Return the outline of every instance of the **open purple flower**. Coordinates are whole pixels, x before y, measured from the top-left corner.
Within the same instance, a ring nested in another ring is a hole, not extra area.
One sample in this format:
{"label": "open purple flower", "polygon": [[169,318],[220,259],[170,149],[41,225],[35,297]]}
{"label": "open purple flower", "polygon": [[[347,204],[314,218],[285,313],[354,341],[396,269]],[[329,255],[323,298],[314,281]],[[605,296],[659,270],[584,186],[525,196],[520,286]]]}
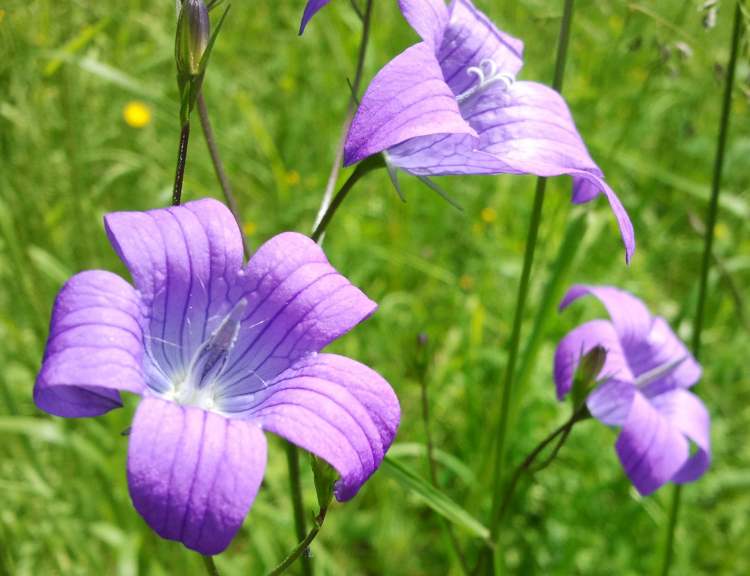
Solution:
{"label": "open purple flower", "polygon": [[68,280],[56,299],[43,363],[34,388],[34,401],[42,410],[64,417],[97,416],[121,405],[119,390],[141,395],[130,433],[127,473],[130,492],[135,508],[158,534],[207,555],[224,551],[247,515],[262,479],[266,460],[265,431],[273,432],[328,461],[340,474],[335,493],[339,501],[351,498],[378,467],[395,434],[401,416],[398,401],[389,384],[370,368],[345,357],[317,352],[373,313],[377,306],[330,265],[321,249],[305,235],[283,233],[266,242],[243,268],[242,242],[235,220],[224,204],[208,199],[173,208],[142,212],[122,212],[106,215],[105,226],[111,242],[132,275],[135,288],[115,274],[98,270],[81,272]]}
{"label": "open purple flower", "polygon": [[558,93],[544,85],[515,79],[522,66],[523,43],[500,30],[468,0],[454,0],[448,8],[442,0],[398,0],[406,19],[423,40],[397,56],[379,72],[368,87],[350,127],[345,147],[345,163],[349,165],[383,151],[389,165],[419,176],[474,174],[533,174],[546,177],[569,174],[573,180],[573,203],[585,203],[604,193],[618,222],[629,260],[635,248],[633,228],[627,213],[587,151],[564,101]]}
{"label": "open purple flower", "polygon": [[[571,390],[574,375],[582,356],[598,345],[608,352],[598,380],[603,381],[587,398],[586,403],[591,414],[604,424],[622,427],[615,448],[625,472],[641,494],[649,494],[667,482],[686,483],[698,479],[710,465],[710,416],[699,398],[687,390],[701,378],[701,367],[662,317],[653,317],[641,301],[628,293],[613,287],[577,285],[571,288],[560,304],[561,310],[585,294],[599,298],[608,311],[611,321],[595,320],[586,323],[568,333],[558,344],[554,361],[554,373],[558,399],[562,400]],[[691,442],[695,449],[691,455]]]}

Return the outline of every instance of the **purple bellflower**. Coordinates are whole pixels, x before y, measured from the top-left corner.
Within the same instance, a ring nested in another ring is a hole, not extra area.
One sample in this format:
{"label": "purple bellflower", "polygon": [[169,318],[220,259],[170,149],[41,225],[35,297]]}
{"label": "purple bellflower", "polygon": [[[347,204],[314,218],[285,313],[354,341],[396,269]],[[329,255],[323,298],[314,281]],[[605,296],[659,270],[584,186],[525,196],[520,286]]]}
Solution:
{"label": "purple bellflower", "polygon": [[399,403],[389,384],[371,369],[346,357],[318,352],[372,314],[377,306],[330,265],[321,249],[309,237],[289,232],[272,237],[243,267],[242,240],[234,219],[224,204],[207,199],[164,210],[109,213],[104,222],[110,241],[132,275],[135,287],[113,273],[93,269],[73,276],[61,289],[53,309],[49,339],[33,395],[38,408],[62,417],[96,416],[121,406],[119,391],[141,395],[129,439],[127,474],[130,493],[135,508],[158,534],[209,556],[226,549],[249,511],[263,477],[266,460],[265,430],[279,435],[326,460],[341,474],[334,491],[339,500],[351,499],[380,464],[395,435],[400,417]]}
{"label": "purple bellflower", "polygon": [[382,151],[391,170],[398,168],[418,176],[477,174],[532,174],[545,177],[568,175],[573,179],[573,203],[585,203],[604,193],[618,222],[629,262],[635,247],[633,228],[626,211],[590,156],[576,128],[566,103],[556,91],[539,83],[515,80],[522,66],[523,43],[500,30],[468,0],[455,0],[448,6],[441,0],[398,0],[403,15],[422,40],[397,56],[376,75],[365,94],[350,127],[345,146],[345,164],[350,165]]}
{"label": "purple bellflower", "polygon": [[561,340],[555,353],[554,374],[558,399],[562,400],[571,390],[573,379],[581,357],[599,345],[606,350],[606,359],[597,379],[602,383],[587,396],[586,405],[592,416],[606,425],[622,427],[614,448],[625,471],[641,495],[651,493],[667,482],[686,483],[698,479],[709,466],[711,457],[709,414],[699,398],[687,390],[701,378],[701,367],[662,317],[652,316],[643,302],[626,292],[613,287],[577,285],[571,288],[560,304],[561,310],[582,296],[590,295],[599,299],[608,311],[611,320],[592,320],[574,329]]}

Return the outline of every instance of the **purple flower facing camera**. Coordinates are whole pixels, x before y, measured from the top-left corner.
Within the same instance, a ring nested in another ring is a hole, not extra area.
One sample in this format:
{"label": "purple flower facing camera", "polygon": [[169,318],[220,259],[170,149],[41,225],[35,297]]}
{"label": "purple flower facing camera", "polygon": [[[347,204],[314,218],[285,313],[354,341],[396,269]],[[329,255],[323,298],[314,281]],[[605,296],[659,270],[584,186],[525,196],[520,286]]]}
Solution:
{"label": "purple flower facing camera", "polygon": [[399,402],[388,383],[371,369],[346,357],[318,352],[375,312],[376,305],[331,266],[319,246],[307,237],[296,233],[281,233],[264,244],[244,267],[241,236],[232,214],[222,203],[206,199],[167,209],[107,214],[104,222],[111,242],[132,275],[135,287],[113,273],[96,270],[79,273],[68,280],[56,299],[44,359],[34,390],[35,403],[43,410],[62,417],[97,416],[120,406],[120,390],[141,396],[130,433],[127,470],[129,489],[135,508],[161,537],[176,540],[208,556],[227,548],[249,510],[263,477],[266,460],[265,431],[273,432],[328,461],[341,474],[335,492],[339,501],[351,498],[378,467],[394,437],[400,418]]}

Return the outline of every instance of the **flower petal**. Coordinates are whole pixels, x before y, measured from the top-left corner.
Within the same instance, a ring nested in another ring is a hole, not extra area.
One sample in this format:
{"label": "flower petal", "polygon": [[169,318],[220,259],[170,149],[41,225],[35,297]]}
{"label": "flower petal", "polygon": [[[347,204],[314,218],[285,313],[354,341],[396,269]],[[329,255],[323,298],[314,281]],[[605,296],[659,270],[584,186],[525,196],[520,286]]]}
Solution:
{"label": "flower petal", "polygon": [[399,0],[399,6],[404,17],[425,42],[435,49],[439,48],[443,38],[444,31],[448,23],[449,17],[449,13],[444,0]]}
{"label": "flower petal", "polygon": [[603,320],[593,320],[582,325],[569,332],[559,343],[555,353],[554,362],[554,374],[558,400],[562,400],[569,392],[573,383],[573,379],[581,358],[597,345],[603,346],[607,352],[606,359],[598,378],[615,378],[633,382],[633,377],[625,359],[616,333],[611,323]]}
{"label": "flower petal", "polygon": [[581,285],[573,285],[564,297],[560,304],[558,309],[563,310],[573,302],[586,295],[591,295],[597,298],[605,307],[611,319],[625,353],[630,357],[631,351],[638,349],[645,335],[649,333],[653,320],[651,314],[641,300],[629,293],[616,287],[607,286]]}
{"label": "flower petal", "polygon": [[247,304],[238,335],[223,376],[225,391],[247,393],[266,386],[268,381],[291,366],[297,359],[320,350],[331,342],[347,332],[374,312],[377,305],[331,266],[321,248],[307,236],[295,233],[284,233],[271,238],[252,257],[230,298],[234,301],[244,298]]}
{"label": "flower petal", "polygon": [[147,396],[139,405],[133,423],[128,452],[128,483],[133,504],[152,529],[164,538],[181,541],[184,545],[205,555],[218,554],[226,548],[240,527],[254,500],[262,479],[266,463],[266,441],[260,428],[255,423],[225,418],[221,415]]}
{"label": "flower petal", "polygon": [[545,85],[533,82],[515,82],[509,87],[499,83],[464,102],[461,107],[462,115],[480,136],[478,149],[497,158],[497,172],[532,174],[545,177],[570,175],[574,182],[574,202],[594,199],[594,188],[606,196],[617,220],[626,249],[626,255],[629,262],[635,247],[632,223],[616,195],[604,181],[602,172],[591,158],[577,130],[569,109],[560,94]]}
{"label": "flower petal", "polygon": [[710,417],[704,405],[698,397],[683,389],[674,389],[667,392],[651,398],[651,403],[669,422],[683,433],[691,441],[697,446],[697,450],[671,480],[680,484],[690,482],[698,479],[707,469],[711,461]]}
{"label": "flower petal", "polygon": [[623,426],[628,418],[637,389],[631,381],[622,380],[613,378],[605,381],[590,393],[586,401],[587,408],[593,417],[605,424],[611,426]]}
{"label": "flower petal", "polygon": [[299,34],[302,35],[308,23],[313,16],[326,5],[331,1],[329,0],[308,0],[307,4],[306,4],[300,25]]}
{"label": "flower petal", "polygon": [[72,277],[63,287],[57,297],[53,310],[49,336],[41,369],[34,388],[34,401],[39,408],[49,413],[65,417],[95,416],[121,406],[118,390],[141,394],[145,386],[142,368],[143,342],[139,297],[133,287],[120,277],[109,272],[95,270],[80,273]]}
{"label": "flower petal", "polygon": [[462,119],[455,97],[443,79],[443,75],[432,49],[428,44],[422,42],[407,49],[391,61],[376,75],[364,95],[350,127],[345,145],[345,164],[349,165],[411,138],[433,134],[457,133],[475,135],[474,130]]}
{"label": "flower petal", "polygon": [[148,362],[146,369],[151,375],[164,371],[167,379],[184,371],[197,348],[220,322],[228,311],[227,293],[240,270],[243,258],[241,236],[231,212],[219,202],[209,198],[181,206],[144,212],[119,212],[105,216],[105,226],[114,248],[128,268],[148,310],[144,331],[147,336]]}
{"label": "flower petal", "polygon": [[399,402],[389,384],[375,372],[366,366],[347,358],[335,355],[321,354],[302,359],[272,382],[254,407],[248,410],[247,417],[259,421],[264,429],[279,435],[326,460],[339,472],[341,478],[336,487],[336,496],[340,501],[352,498],[380,464],[393,439],[400,420]]}
{"label": "flower petal", "polygon": [[476,77],[466,72],[468,68],[479,66],[483,60],[493,60],[497,66],[498,71],[515,76],[523,66],[523,42],[501,31],[480,11],[468,0],[453,0],[450,9],[450,21],[444,33],[438,57],[446,81],[456,95],[463,93],[475,83]]}
{"label": "flower petal", "polygon": [[692,386],[701,378],[701,367],[662,317],[652,316],[642,301],[627,292],[614,287],[583,285],[576,285],[569,290],[560,305],[561,310],[582,296],[592,295],[603,303],[611,318],[633,375],[637,377],[656,369],[677,363],[675,368],[643,388],[644,393],[650,397],[669,389],[679,387],[686,388]]}
{"label": "flower petal", "polygon": [[615,448],[626,473],[641,495],[648,495],[670,480],[683,467],[689,456],[688,443],[681,431],[660,413],[642,394],[636,393],[627,419],[617,440]]}

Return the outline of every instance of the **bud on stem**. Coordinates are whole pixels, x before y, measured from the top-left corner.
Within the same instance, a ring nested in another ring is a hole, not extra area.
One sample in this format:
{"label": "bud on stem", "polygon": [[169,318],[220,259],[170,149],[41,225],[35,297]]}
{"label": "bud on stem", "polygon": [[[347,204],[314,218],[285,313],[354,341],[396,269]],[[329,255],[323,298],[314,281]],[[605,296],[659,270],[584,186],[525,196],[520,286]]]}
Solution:
{"label": "bud on stem", "polygon": [[176,42],[176,57],[178,77],[197,77],[203,74],[205,68],[204,66],[203,57],[208,47],[210,38],[210,24],[208,8],[203,0],[183,0],[178,18]]}

